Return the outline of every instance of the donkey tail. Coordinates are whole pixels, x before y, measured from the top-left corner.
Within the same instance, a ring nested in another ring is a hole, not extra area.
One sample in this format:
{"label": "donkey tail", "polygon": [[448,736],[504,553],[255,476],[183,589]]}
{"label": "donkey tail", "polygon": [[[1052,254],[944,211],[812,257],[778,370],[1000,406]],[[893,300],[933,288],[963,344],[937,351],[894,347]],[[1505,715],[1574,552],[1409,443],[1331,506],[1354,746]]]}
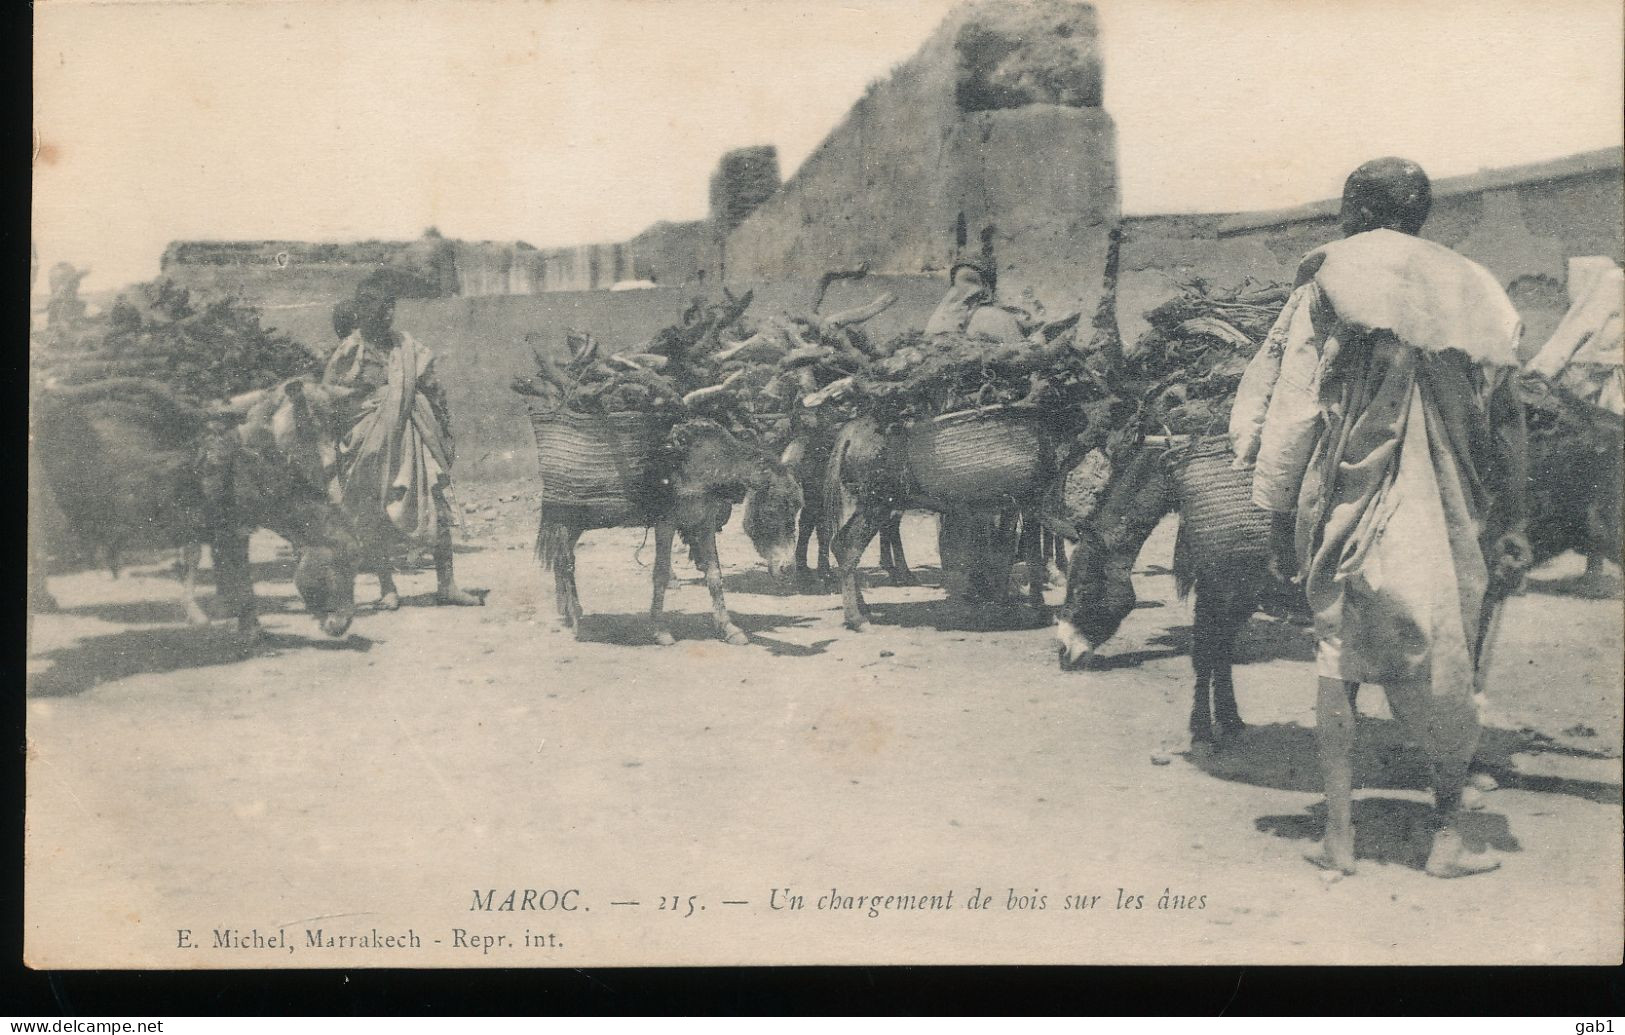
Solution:
{"label": "donkey tail", "polygon": [[819,517],[819,532],[822,543],[831,543],[835,534],[843,527],[853,505],[844,483],[843,472],[845,458],[850,448],[853,434],[852,426],[848,425],[840,430],[832,446],[824,469],[821,490],[822,505]]}
{"label": "donkey tail", "polygon": [[551,570],[566,558],[572,546],[572,538],[567,527],[563,523],[549,522],[544,516],[540,523],[537,536],[535,551],[544,571]]}

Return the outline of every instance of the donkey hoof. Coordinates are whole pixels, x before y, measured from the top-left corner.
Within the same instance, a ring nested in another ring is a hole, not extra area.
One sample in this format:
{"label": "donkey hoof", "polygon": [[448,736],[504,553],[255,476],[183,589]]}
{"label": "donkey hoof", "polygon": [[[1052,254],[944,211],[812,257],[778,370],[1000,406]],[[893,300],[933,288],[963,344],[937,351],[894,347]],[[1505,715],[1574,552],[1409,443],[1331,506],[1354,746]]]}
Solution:
{"label": "donkey hoof", "polygon": [[658,629],[654,635],[654,640],[657,645],[664,646],[671,646],[675,644],[675,639],[673,635],[669,630],[663,629]]}
{"label": "donkey hoof", "polygon": [[1244,722],[1239,719],[1222,721],[1217,725],[1218,743],[1222,745],[1238,738],[1245,734],[1248,728]]}

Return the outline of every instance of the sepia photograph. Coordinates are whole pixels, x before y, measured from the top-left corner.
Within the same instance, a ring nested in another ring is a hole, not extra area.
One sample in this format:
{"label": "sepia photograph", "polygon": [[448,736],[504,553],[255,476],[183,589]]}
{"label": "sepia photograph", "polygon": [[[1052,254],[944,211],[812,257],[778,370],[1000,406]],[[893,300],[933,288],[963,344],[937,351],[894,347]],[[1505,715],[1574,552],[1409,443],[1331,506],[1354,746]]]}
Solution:
{"label": "sepia photograph", "polygon": [[24,964],[44,971],[1095,964],[1619,965],[1625,940],[1625,581],[1625,101],[1625,10],[1613,0],[44,0],[34,5],[28,440]]}

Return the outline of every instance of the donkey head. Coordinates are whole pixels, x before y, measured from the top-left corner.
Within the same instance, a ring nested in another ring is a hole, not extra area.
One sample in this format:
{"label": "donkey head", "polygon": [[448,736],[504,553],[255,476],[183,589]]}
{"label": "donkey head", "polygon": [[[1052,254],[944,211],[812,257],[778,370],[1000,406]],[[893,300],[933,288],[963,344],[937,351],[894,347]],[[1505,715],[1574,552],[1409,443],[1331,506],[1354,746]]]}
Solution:
{"label": "donkey head", "polygon": [[1092,524],[1080,530],[1080,538],[1069,561],[1065,597],[1055,625],[1061,670],[1065,671],[1080,667],[1116,633],[1137,602],[1130,571],[1134,557],[1113,548]]}
{"label": "donkey head", "polygon": [[1132,584],[1132,568],[1145,538],[1171,504],[1171,490],[1163,450],[1146,446],[1136,424],[1111,434],[1102,448],[1111,472],[1091,514],[1078,525],[1079,537],[1068,566],[1065,601],[1059,611],[1056,627],[1061,669],[1066,670],[1080,666],[1114,635],[1138,601]]}
{"label": "donkey head", "polygon": [[354,617],[354,588],[360,545],[348,516],[330,494],[339,441],[345,424],[341,410],[352,390],[294,379],[280,385],[233,399],[230,407],[243,418],[238,434],[252,458],[250,469],[255,476],[252,488],[266,516],[266,525],[286,537],[300,551],[294,583],[306,607],[329,636],[343,636]]}
{"label": "donkey head", "polygon": [[790,445],[776,463],[763,463],[752,481],[743,519],[743,528],[774,578],[783,578],[794,574],[798,518],[804,502],[803,489],[794,473],[806,444],[798,439]]}

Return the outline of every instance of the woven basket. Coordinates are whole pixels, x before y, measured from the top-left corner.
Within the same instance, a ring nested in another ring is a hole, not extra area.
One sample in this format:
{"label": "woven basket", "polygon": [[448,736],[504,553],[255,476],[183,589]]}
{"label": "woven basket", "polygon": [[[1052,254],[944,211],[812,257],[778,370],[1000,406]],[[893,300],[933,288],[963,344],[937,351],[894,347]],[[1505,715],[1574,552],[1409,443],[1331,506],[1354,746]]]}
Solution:
{"label": "woven basket", "polygon": [[1031,496],[1053,472],[1053,449],[1041,412],[1001,406],[948,414],[910,425],[903,433],[906,461],[914,484],[927,498],[965,503],[987,502]]}
{"label": "woven basket", "polygon": [[670,420],[641,412],[590,414],[567,410],[540,412],[530,412],[542,482],[543,505],[569,505],[613,509],[633,508],[643,492],[643,480],[652,455],[669,430]]}
{"label": "woven basket", "polygon": [[1196,572],[1221,565],[1230,571],[1237,560],[1254,560],[1261,564],[1267,556],[1271,522],[1270,514],[1252,502],[1252,469],[1236,470],[1231,465],[1234,458],[1227,435],[1191,439],[1189,443],[1169,449],[1169,461],[1178,487],[1180,503],[1180,539]]}

